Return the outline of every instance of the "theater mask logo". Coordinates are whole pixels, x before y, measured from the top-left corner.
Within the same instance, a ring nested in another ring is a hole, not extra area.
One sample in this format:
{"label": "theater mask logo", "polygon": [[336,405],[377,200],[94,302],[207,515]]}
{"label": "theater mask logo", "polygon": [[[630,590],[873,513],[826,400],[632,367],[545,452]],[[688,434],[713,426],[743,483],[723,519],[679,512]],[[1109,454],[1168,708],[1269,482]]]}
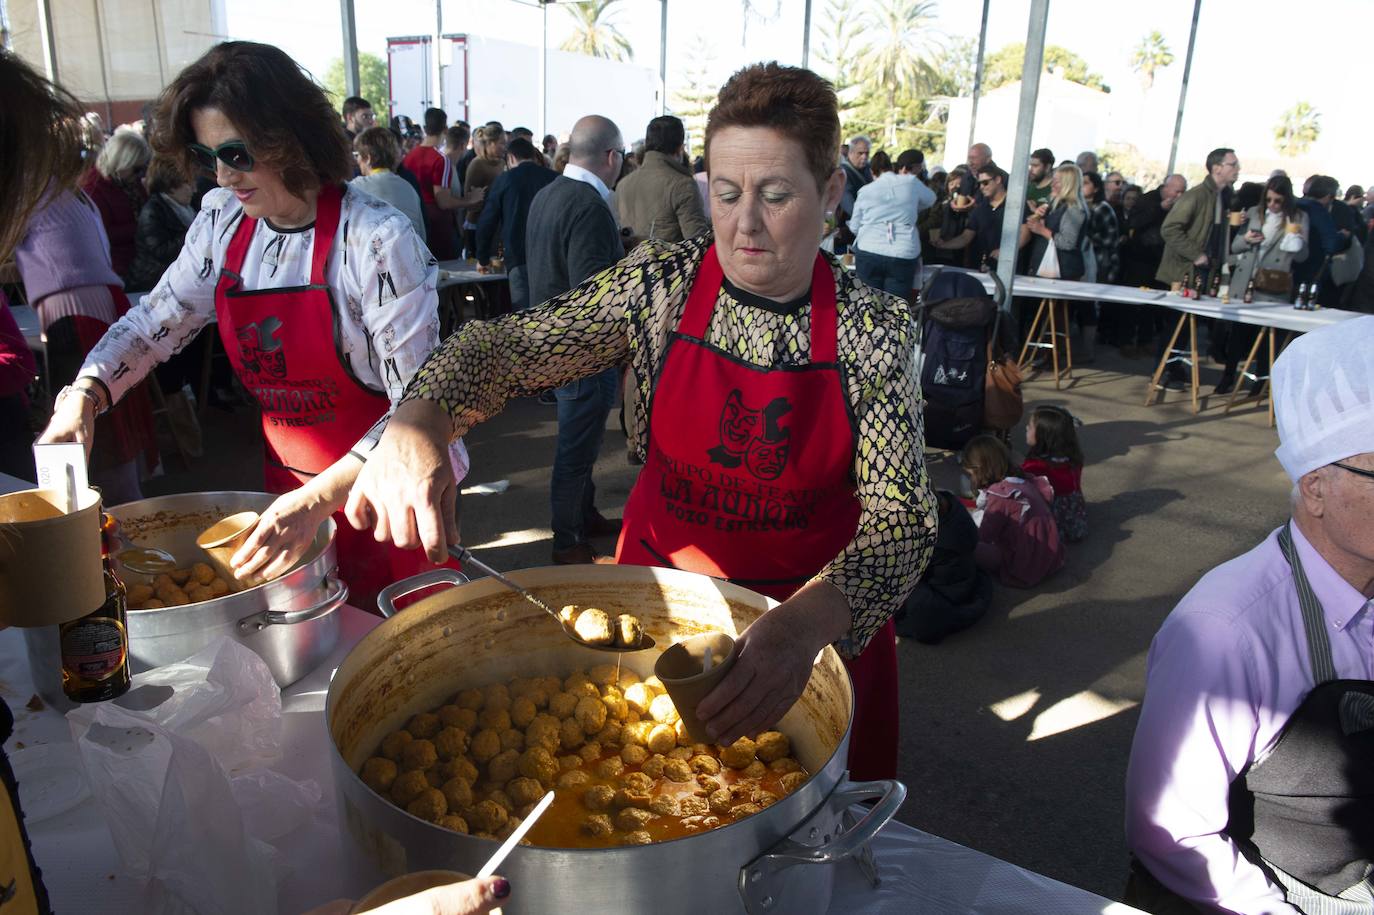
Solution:
{"label": "theater mask logo", "polygon": [[707,453],[712,463],[728,468],[737,468],[743,465],[756,477],[769,480],[776,479],[783,473],[790,451],[789,430],[781,427],[778,421],[792,409],[785,397],[775,398],[763,409],[753,409],[746,404],[740,389],[734,389],[727,396],[719,417],[719,444],[709,449]]}
{"label": "theater mask logo", "polygon": [[241,362],[246,372],[255,375],[264,375],[281,380],[287,378],[287,368],[285,350],[278,336],[283,324],[276,316],[268,316],[260,322],[246,325],[238,329],[237,334]]}

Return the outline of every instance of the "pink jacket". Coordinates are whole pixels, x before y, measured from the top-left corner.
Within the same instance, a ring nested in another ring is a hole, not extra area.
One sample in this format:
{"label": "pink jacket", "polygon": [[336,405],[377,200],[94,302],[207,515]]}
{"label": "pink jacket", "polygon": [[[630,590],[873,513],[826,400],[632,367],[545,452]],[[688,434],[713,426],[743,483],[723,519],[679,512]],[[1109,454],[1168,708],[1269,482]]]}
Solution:
{"label": "pink jacket", "polygon": [[1028,475],[1025,479],[1009,477],[986,488],[980,499],[984,512],[979,529],[980,543],[994,545],[1002,558],[996,572],[1006,586],[1031,588],[1064,565],[1065,554],[1051,506],[1054,494],[1050,482],[1042,476]]}

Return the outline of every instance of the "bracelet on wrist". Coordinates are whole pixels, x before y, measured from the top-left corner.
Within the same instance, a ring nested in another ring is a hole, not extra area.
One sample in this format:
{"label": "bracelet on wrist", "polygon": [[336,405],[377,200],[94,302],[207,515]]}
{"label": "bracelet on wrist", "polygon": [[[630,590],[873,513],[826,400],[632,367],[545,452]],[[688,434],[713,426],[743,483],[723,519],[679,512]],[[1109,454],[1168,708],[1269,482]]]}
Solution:
{"label": "bracelet on wrist", "polygon": [[54,402],[60,401],[65,395],[72,394],[86,398],[92,404],[94,415],[99,416],[105,411],[105,405],[97,393],[90,387],[73,385],[67,385],[60,389]]}

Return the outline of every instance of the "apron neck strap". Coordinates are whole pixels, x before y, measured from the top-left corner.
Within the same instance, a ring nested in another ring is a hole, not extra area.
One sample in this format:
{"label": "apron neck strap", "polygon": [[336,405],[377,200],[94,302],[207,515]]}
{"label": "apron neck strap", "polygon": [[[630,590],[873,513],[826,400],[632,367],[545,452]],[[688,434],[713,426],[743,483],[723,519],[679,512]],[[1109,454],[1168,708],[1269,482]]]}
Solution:
{"label": "apron neck strap", "polygon": [[1325,614],[1322,605],[1312,589],[1292,539],[1290,519],[1280,531],[1278,539],[1281,550],[1292,571],[1298,595],[1308,646],[1314,684],[1319,685],[1337,679],[1329,637],[1326,632]]}
{"label": "apron neck strap", "polygon": [[[831,364],[837,360],[837,294],[833,274],[824,256],[818,251],[814,262],[811,290],[811,340],[810,359],[813,364]],[[706,251],[690,291],[678,329],[682,335],[704,340],[724,276],[713,243]]]}
{"label": "apron neck strap", "polygon": [[[336,185],[326,185],[320,188],[317,198],[313,239],[310,284],[316,286],[325,285],[325,266],[339,222],[341,211],[342,189]],[[241,273],[243,264],[257,224],[256,220],[242,213],[240,223],[226,251],[224,269],[235,274]]]}

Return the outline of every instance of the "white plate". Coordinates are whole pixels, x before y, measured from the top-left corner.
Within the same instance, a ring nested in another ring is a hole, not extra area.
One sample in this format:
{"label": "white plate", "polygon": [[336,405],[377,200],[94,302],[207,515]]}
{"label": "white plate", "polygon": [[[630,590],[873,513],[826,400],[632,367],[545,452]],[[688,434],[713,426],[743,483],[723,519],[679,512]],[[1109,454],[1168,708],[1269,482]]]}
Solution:
{"label": "white plate", "polygon": [[18,784],[20,800],[26,822],[31,824],[52,818],[73,808],[91,795],[74,744],[56,745],[33,745],[11,753],[9,759]]}

